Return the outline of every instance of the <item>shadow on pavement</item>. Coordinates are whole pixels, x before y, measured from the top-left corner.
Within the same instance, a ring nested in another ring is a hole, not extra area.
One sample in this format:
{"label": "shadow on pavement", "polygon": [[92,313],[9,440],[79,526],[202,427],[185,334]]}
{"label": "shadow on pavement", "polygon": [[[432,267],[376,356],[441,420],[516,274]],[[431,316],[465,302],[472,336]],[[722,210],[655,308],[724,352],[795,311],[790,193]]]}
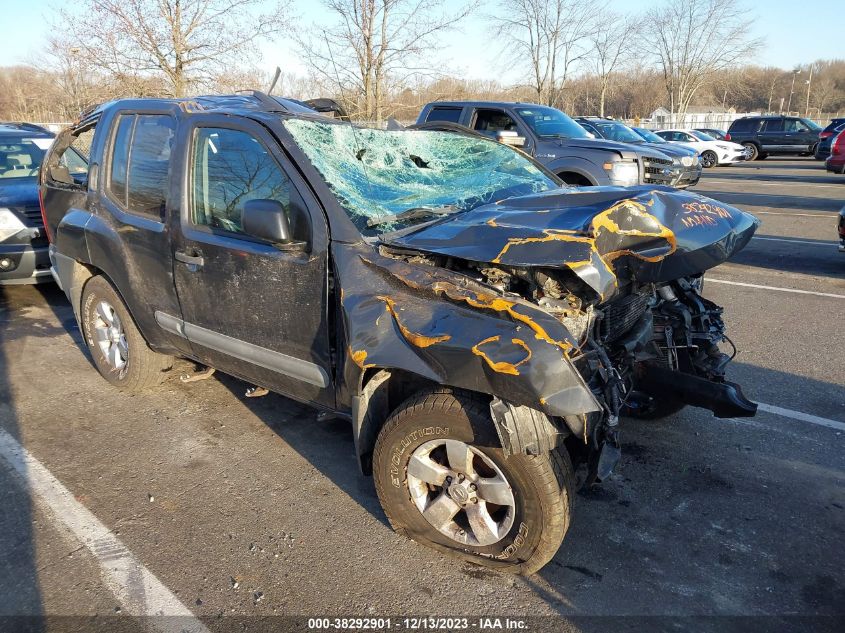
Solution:
{"label": "shadow on pavement", "polygon": [[[13,628],[23,626],[28,633],[45,630],[41,618],[44,614],[35,555],[35,541],[33,531],[33,502],[28,487],[2,456],[0,458],[0,630],[6,630],[7,624]],[[19,313],[28,303],[41,301],[38,293],[25,288],[13,288],[0,286],[0,429],[16,441],[22,443],[16,410],[13,389],[9,379],[11,365],[26,360],[9,357],[7,344],[12,335],[12,320],[26,318]],[[28,616],[26,621],[14,620],[8,616]]]}
{"label": "shadow on pavement", "polygon": [[[764,183],[778,183],[819,184],[835,185],[841,182],[845,184],[845,178],[841,181],[831,177],[826,171],[823,163],[819,163],[812,175],[778,174],[768,173],[768,170],[756,172],[758,170],[750,171],[754,168],[745,168],[741,173],[735,172],[714,172],[712,176],[721,180],[754,181]],[[701,182],[706,185],[706,178]]]}
{"label": "shadow on pavement", "polygon": [[[803,240],[809,242],[818,242],[819,245],[766,240],[760,239],[751,241],[747,247],[730,259],[729,263],[753,268],[787,272],[840,280],[845,280],[845,257],[838,253],[836,243],[817,240]],[[840,293],[842,287],[828,289],[829,292]],[[719,268],[715,268],[714,273],[719,275]]]}
{"label": "shadow on pavement", "polygon": [[342,419],[319,420],[316,410],[274,393],[258,398],[247,398],[243,395],[249,384],[218,372],[219,381],[252,412],[291,447],[365,510],[389,528],[389,524],[382,510],[371,478],[361,474],[355,452],[351,425],[349,421]]}

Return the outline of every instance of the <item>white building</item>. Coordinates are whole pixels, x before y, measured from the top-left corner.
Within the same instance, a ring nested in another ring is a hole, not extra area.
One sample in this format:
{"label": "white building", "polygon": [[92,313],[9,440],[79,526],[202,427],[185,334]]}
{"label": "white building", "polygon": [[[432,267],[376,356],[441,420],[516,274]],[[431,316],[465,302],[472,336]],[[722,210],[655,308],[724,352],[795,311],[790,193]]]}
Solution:
{"label": "white building", "polygon": [[675,128],[708,128],[727,129],[732,121],[746,116],[759,115],[761,112],[749,112],[737,113],[734,108],[724,108],[720,106],[708,106],[690,105],[684,115],[672,115],[667,108],[660,107],[650,114],[651,127],[658,129]]}

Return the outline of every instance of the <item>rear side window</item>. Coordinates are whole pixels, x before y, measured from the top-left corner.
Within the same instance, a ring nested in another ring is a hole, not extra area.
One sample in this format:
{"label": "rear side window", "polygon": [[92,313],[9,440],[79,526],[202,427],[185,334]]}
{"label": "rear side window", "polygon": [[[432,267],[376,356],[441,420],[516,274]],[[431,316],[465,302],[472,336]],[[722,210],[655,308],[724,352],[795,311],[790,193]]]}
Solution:
{"label": "rear side window", "polygon": [[118,118],[112,142],[111,160],[109,173],[108,188],[114,199],[129,212],[159,221],[163,219],[169,185],[169,171],[171,148],[175,132],[175,121],[168,115],[122,115]]}
{"label": "rear side window", "polygon": [[129,150],[135,120],[135,116],[120,116],[117,122],[113,143],[109,183],[109,191],[123,206],[127,206],[127,174]]}
{"label": "rear side window", "polygon": [[45,167],[45,181],[55,186],[65,188],[86,188],[88,183],[89,160],[91,144],[93,139],[96,122],[84,128],[75,130],[68,129],[61,132],[47,155]]}
{"label": "rear side window", "polygon": [[498,131],[517,131],[517,126],[515,121],[505,112],[498,110],[487,110],[481,109],[477,111],[474,129],[489,136],[493,136]]}
{"label": "rear side window", "polygon": [[730,129],[730,134],[740,134],[753,133],[756,131],[760,121],[759,119],[738,119],[731,124]]}
{"label": "rear side window", "polygon": [[458,123],[460,120],[462,109],[460,108],[446,107],[433,107],[429,113],[426,120],[429,121],[441,121]]}

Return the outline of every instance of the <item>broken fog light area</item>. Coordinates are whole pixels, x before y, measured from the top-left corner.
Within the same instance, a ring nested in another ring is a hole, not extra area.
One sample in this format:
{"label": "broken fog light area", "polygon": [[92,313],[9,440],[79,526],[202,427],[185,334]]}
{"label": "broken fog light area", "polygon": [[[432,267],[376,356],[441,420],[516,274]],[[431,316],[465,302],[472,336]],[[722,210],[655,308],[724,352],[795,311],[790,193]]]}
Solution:
{"label": "broken fog light area", "polygon": [[[361,232],[373,234],[374,229],[367,226],[367,219],[390,217],[413,208],[432,208],[453,206],[463,210],[511,197],[555,189],[557,184],[520,153],[496,142],[449,132],[425,131],[388,131],[355,127],[347,124],[325,123],[301,119],[284,120],[285,127],[322,176]],[[389,231],[403,226],[403,220],[381,222],[374,231]]]}

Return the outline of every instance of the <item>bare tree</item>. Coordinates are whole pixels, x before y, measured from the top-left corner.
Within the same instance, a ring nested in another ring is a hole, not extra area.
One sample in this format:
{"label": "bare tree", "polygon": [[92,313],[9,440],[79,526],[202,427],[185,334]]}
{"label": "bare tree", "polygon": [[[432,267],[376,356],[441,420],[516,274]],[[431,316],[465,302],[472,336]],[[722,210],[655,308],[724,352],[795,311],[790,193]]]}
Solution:
{"label": "bare tree", "polygon": [[589,39],[592,46],[592,53],[593,69],[598,81],[599,116],[605,117],[606,94],[611,86],[617,70],[630,59],[631,55],[640,48],[638,36],[642,28],[641,20],[608,12],[603,15],[597,27]]}
{"label": "bare tree", "polygon": [[348,110],[359,118],[380,122],[384,119],[387,94],[397,85],[417,76],[438,74],[436,54],[439,37],[468,15],[474,6],[472,1],[452,12],[447,11],[443,0],[322,0],[334,23],[330,28],[314,27],[303,32],[300,43],[307,62],[313,73],[334,86],[344,99]]}
{"label": "bare tree", "polygon": [[230,65],[242,66],[243,58],[253,55],[257,41],[280,31],[287,6],[278,2],[264,13],[265,3],[260,0],[86,0],[60,13],[62,29],[70,33],[68,44],[77,51],[77,57],[96,68],[125,82],[138,77],[142,82],[151,76],[160,75],[166,80],[169,93],[178,97],[185,96],[196,86],[209,84]]}
{"label": "bare tree", "polygon": [[589,37],[594,33],[596,13],[590,0],[500,0],[498,13],[492,17],[495,35],[506,37],[506,51],[512,54],[515,59],[528,64],[530,68],[531,82],[539,102],[554,105],[558,102],[573,64],[582,59],[588,51]]}
{"label": "bare tree", "polygon": [[659,62],[670,103],[671,114],[685,114],[693,98],[700,89],[712,82],[719,73],[740,64],[762,43],[758,40],[749,39],[750,26],[749,11],[734,0],[667,0],[662,4],[655,7],[648,14],[648,38],[656,48],[655,54]]}

